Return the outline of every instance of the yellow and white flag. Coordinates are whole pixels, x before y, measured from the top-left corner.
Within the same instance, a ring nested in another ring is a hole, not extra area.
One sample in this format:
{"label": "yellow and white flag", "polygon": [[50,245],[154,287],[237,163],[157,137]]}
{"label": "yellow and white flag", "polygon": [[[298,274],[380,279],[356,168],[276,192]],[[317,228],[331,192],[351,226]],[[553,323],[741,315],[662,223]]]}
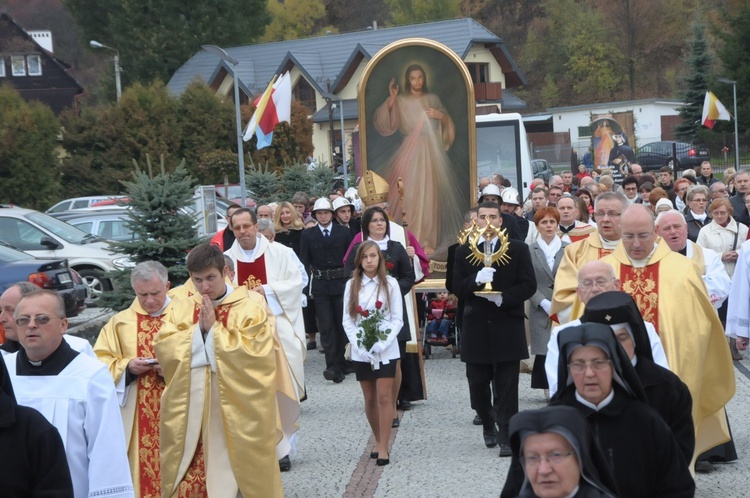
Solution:
{"label": "yellow and white flag", "polygon": [[702,117],[702,125],[711,129],[714,127],[716,120],[725,120],[729,121],[731,118],[730,114],[726,108],[711,91],[707,91],[705,96]]}

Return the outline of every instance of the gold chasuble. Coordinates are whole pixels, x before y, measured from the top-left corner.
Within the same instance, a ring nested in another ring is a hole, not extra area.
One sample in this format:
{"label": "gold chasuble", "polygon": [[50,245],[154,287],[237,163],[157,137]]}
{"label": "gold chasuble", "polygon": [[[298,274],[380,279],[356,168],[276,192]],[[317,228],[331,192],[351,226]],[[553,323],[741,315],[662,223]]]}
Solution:
{"label": "gold chasuble", "polygon": [[706,287],[693,262],[680,254],[672,251],[661,238],[657,238],[657,247],[644,268],[634,267],[622,245],[602,260],[615,268],[615,276],[622,281],[622,290],[634,298],[644,320],[651,322],[659,335],[671,370],[687,385],[692,396],[692,412],[696,435],[695,456],[730,439],[723,408],[735,393],[734,370],[727,341],[720,321],[707,294]]}
{"label": "gold chasuble", "polygon": [[[166,380],[161,407],[161,477],[163,497],[194,496],[209,496],[213,498],[236,498],[238,492],[245,497],[283,497],[276,447],[282,436],[277,398],[278,387],[294,392],[286,364],[277,365],[284,357],[265,308],[242,287],[232,290],[228,285],[230,292],[215,307],[217,321],[205,338],[197,326],[201,296],[197,294],[191,298],[176,300],[165,318],[154,347]],[[190,476],[198,476],[197,482],[190,482]]]}
{"label": "gold chasuble", "polygon": [[[99,360],[106,364],[114,380],[121,406],[121,412],[128,449],[128,455],[136,496],[146,498],[160,497],[159,426],[160,400],[165,384],[163,379],[154,371],[138,376],[136,380],[126,387],[125,382],[126,369],[129,361],[135,358],[155,358],[153,343],[162,323],[162,316],[152,317],[143,310],[136,299],[129,308],[113,316],[101,331],[93,348]],[[170,302],[164,313],[172,306]]]}
{"label": "gold chasuble", "polygon": [[578,270],[588,262],[598,260],[611,253],[611,249],[605,248],[599,235],[598,231],[594,231],[584,239],[568,245],[564,250],[564,254],[555,277],[554,289],[550,313],[550,318],[554,321],[561,324],[580,318],[583,313],[583,306],[578,299],[576,292],[578,285]]}

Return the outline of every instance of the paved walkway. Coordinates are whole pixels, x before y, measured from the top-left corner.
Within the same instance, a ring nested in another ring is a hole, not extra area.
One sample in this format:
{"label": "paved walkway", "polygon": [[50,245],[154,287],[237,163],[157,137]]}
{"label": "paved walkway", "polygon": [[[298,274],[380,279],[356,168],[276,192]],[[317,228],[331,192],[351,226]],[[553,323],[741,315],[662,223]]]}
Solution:
{"label": "paved walkway", "polygon": [[[428,399],[415,404],[412,410],[401,414],[401,427],[392,434],[391,464],[379,469],[368,456],[374,446],[365,417],[361,392],[353,374],[338,386],[323,379],[324,356],[316,351],[309,352],[306,370],[309,399],[302,404],[299,452],[292,459],[292,470],[282,474],[287,497],[453,497],[457,496],[498,497],[504,483],[510,459],[499,459],[497,449],[484,448],[480,427],[472,426],[474,413],[470,408],[463,364],[441,348],[434,348],[435,355],[425,362]],[[750,360],[736,362],[737,393],[729,405],[728,410],[739,458],[738,462],[718,466],[712,474],[698,474],[696,497],[750,497],[750,480],[747,469],[750,422],[744,410],[750,397]],[[520,409],[539,408],[545,405],[542,391],[529,389],[530,375],[521,374]]]}

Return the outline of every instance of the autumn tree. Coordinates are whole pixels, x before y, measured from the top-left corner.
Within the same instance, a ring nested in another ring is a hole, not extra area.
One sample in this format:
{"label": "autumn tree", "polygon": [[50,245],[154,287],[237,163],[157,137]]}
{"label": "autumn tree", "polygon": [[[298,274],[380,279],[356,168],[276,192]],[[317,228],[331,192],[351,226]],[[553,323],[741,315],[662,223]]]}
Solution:
{"label": "autumn tree", "polygon": [[[736,81],[737,101],[737,113],[741,118],[738,123],[740,133],[746,135],[750,132],[750,52],[748,48],[750,44],[750,5],[739,9],[735,16],[727,16],[729,31],[719,33],[724,45],[717,51],[724,68],[723,75],[729,79]],[[721,85],[717,90],[716,94],[722,97],[722,102],[729,107],[733,99],[730,85]]]}
{"label": "autumn tree", "polygon": [[460,5],[462,0],[385,0],[390,10],[391,16],[395,24],[401,25],[455,18],[460,16],[461,12]]}
{"label": "autumn tree", "polygon": [[251,43],[257,40],[270,20],[266,7],[266,0],[216,0],[205,2],[187,2],[179,0],[164,0],[156,2],[124,2],[120,0],[63,0],[82,30],[85,43],[92,39],[119,49],[124,72],[123,79],[126,84],[133,82],[149,83],[156,78],[165,81],[205,44],[232,46]]}
{"label": "autumn tree", "polygon": [[325,6],[322,0],[268,0],[267,8],[272,20],[265,28],[261,41],[270,42],[308,37],[319,31],[326,14]]}
{"label": "autumn tree", "polygon": [[9,203],[42,210],[47,208],[57,200],[60,188],[57,153],[59,126],[57,119],[49,107],[39,102],[28,103],[21,98],[17,91],[7,84],[0,85],[0,183],[2,187],[0,194],[0,202]]}

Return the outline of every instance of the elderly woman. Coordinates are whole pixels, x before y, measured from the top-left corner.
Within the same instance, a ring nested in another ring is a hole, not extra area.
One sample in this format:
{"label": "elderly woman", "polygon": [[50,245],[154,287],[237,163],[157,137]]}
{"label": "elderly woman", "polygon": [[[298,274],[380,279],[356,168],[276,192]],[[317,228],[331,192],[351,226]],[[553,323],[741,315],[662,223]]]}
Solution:
{"label": "elderly woman", "polygon": [[673,210],[674,207],[670,199],[665,197],[666,198],[660,198],[656,203],[654,209],[654,216],[658,216],[661,212]]}
{"label": "elderly woman", "polygon": [[590,428],[581,414],[573,408],[565,406],[550,406],[541,409],[523,411],[513,416],[510,421],[510,433],[513,458],[522,464],[525,477],[518,496],[522,498],[595,498],[616,497],[615,486],[611,471],[606,463],[606,458],[596,443]]}
{"label": "elderly woman", "polygon": [[[738,222],[732,217],[733,209],[729,199],[721,198],[713,201],[710,205],[708,210],[712,220],[700,230],[696,243],[702,247],[713,250],[721,255],[721,260],[728,275],[731,280],[738,257],[738,249],[748,237],[748,226]],[[727,301],[718,310],[722,325],[726,326],[727,310]],[[733,358],[737,358],[739,354],[732,343]]]}
{"label": "elderly woman", "polygon": [[710,197],[708,188],[703,185],[694,185],[689,187],[685,196],[687,207],[684,212],[686,221],[688,228],[688,237],[691,241],[696,242],[701,229],[712,221],[707,212],[707,208]]}
{"label": "elderly woman", "polygon": [[534,214],[534,222],[538,232],[538,237],[530,246],[531,258],[536,277],[537,290],[530,300],[531,308],[529,316],[530,338],[530,351],[535,357],[531,378],[531,387],[535,389],[543,389],[548,397],[548,385],[544,367],[551,326],[551,322],[549,318],[553,287],[557,270],[564,254],[564,248],[569,244],[560,240],[557,234],[560,217],[558,210],[554,207],[543,207]]}
{"label": "elderly woman", "polygon": [[[552,405],[565,405],[577,409],[585,418],[592,429],[612,471],[619,497],[694,497],[695,484],[685,459],[672,432],[657,413],[646,404],[646,395],[635,370],[627,354],[618,342],[610,326],[597,323],[585,323],[564,329],[558,336],[559,350],[558,377],[561,389],[552,399]],[[523,480],[520,469],[512,463],[501,497],[518,496]]]}
{"label": "elderly woman", "polygon": [[669,199],[669,195],[664,189],[660,187],[656,187],[650,192],[649,199],[649,207],[652,213],[652,214],[656,215],[656,206],[659,200],[664,199]]}

